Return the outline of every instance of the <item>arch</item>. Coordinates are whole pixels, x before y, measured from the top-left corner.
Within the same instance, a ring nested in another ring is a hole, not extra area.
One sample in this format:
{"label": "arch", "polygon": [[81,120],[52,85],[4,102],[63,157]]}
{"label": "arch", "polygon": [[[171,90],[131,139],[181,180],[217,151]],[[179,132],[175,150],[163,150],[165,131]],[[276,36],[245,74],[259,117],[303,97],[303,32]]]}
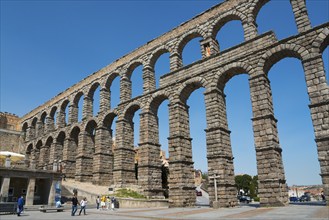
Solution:
{"label": "arch", "polygon": [[33,155],[32,162],[32,167],[37,168],[41,168],[40,164],[42,163],[39,160],[41,153],[41,149],[43,145],[43,143],[40,139],[35,146],[35,148],[32,155]]}
{"label": "arch", "polygon": [[169,104],[170,102],[170,95],[165,91],[166,92],[161,92],[154,95],[151,100],[148,107],[145,107],[149,109],[153,112],[153,113],[157,115],[157,112],[159,107],[162,103],[163,101],[168,100],[169,100]]}
{"label": "arch", "polygon": [[217,87],[223,89],[224,89],[227,82],[233,77],[240,74],[247,73],[250,75],[253,74],[254,70],[249,64],[241,62],[235,62],[237,63],[232,63],[223,67],[224,68],[219,69],[217,74],[218,78],[216,76],[212,84],[214,84],[217,86],[211,86],[211,88],[213,88]]}
{"label": "arch", "polygon": [[297,58],[301,60],[306,60],[310,58],[310,54],[306,48],[299,45],[293,44],[283,44],[275,47],[266,52],[260,59],[258,63],[258,68],[262,70],[267,75],[268,71],[270,70],[272,66],[280,60],[286,57],[292,57]]}
{"label": "arch", "polygon": [[53,138],[54,137],[50,136],[46,139],[45,145],[40,151],[39,165],[42,165],[42,167],[49,167],[46,169],[51,169],[51,164],[48,164],[54,162],[50,160],[51,155],[51,148],[52,148],[56,147],[53,144]]}
{"label": "arch", "polygon": [[[122,77],[120,81],[120,100],[121,101],[129,99],[142,95],[145,91],[144,71],[145,64],[144,66],[143,61],[138,59],[131,62],[127,65],[128,68]],[[123,87],[125,87],[124,91],[122,90],[121,89]]]}
{"label": "arch", "polygon": [[[247,22],[247,20],[246,16],[241,13],[237,11],[233,11],[225,14],[216,19],[213,24],[211,28],[211,37],[214,39],[216,39],[217,34],[224,25],[229,22],[235,20],[240,20],[242,24]],[[246,40],[246,30],[244,30],[244,37]]]}
{"label": "arch", "polygon": [[89,89],[89,90],[86,97],[88,97],[90,102],[91,117],[92,116],[96,116],[97,113],[100,112],[101,108],[101,93],[100,95],[101,86],[99,82],[95,82]]}
{"label": "arch", "polygon": [[64,167],[64,171],[63,171],[66,175],[67,178],[75,178],[77,166],[76,168],[77,161],[76,163],[77,158],[76,157],[79,144],[79,135],[81,130],[79,126],[77,125],[73,127],[72,127],[68,134],[68,138],[65,139],[65,143],[63,147],[63,161],[65,165]]}
{"label": "arch", "polygon": [[56,119],[57,115],[56,116],[57,112],[57,106],[53,106],[51,110],[49,116],[50,114],[50,117],[52,120],[50,123],[52,127],[56,125],[57,123],[57,117]]}
{"label": "arch", "polygon": [[119,73],[117,72],[113,72],[110,74],[109,75],[106,80],[105,83],[104,87],[108,89],[110,91],[111,86],[113,81],[114,81],[116,77],[120,77]]}
{"label": "arch", "polygon": [[41,146],[43,146],[43,144],[42,140],[39,140],[35,146],[35,149],[40,150]]}
{"label": "arch", "polygon": [[160,56],[166,53],[170,53],[170,48],[165,45],[163,46],[162,46],[155,51],[151,54],[149,63],[150,67],[154,70],[156,62]]}
{"label": "arch", "polygon": [[71,102],[67,99],[65,99],[60,105],[61,121],[58,123],[62,123],[62,126],[60,127],[64,127],[68,122],[69,112],[65,110],[69,108],[69,103]]}
{"label": "arch", "polygon": [[143,61],[139,60],[135,60],[128,64],[128,67],[125,75],[126,75],[128,79],[131,79],[131,76],[133,72],[137,67],[142,66],[143,68],[144,64],[143,66]]}
{"label": "arch", "polygon": [[[254,20],[254,24],[257,31],[259,35],[270,31],[270,32],[275,33],[275,37],[280,40],[285,39],[289,37],[298,34],[297,22],[299,23],[294,14],[294,8],[295,3],[298,4],[297,1],[293,0],[296,2],[290,1],[261,1],[256,5],[257,7],[250,13],[248,15],[250,20]],[[270,22],[268,20],[274,17],[277,17]],[[288,25],[291,28],[283,28]],[[280,14],[280,16],[277,15]]]}
{"label": "arch", "polygon": [[32,121],[31,126],[34,128],[36,128],[36,124],[38,120],[37,117],[34,117]]}
{"label": "arch", "polygon": [[49,147],[50,147],[50,146],[53,142],[53,138],[54,137],[50,136],[46,139],[46,141],[45,145]]}
{"label": "arch", "polygon": [[70,138],[75,138],[76,137],[77,138],[81,130],[82,129],[78,126],[74,126],[70,131],[69,134]]}
{"label": "arch", "polygon": [[22,132],[23,132],[22,138],[25,142],[26,141],[28,136],[27,133],[28,127],[28,123],[26,122],[25,121],[22,127],[21,128]]}
{"label": "arch", "polygon": [[97,128],[97,124],[95,120],[91,120],[87,122],[84,128],[84,130],[90,134],[93,134],[93,131]]}
{"label": "arch", "polygon": [[208,83],[207,82],[204,78],[200,77],[196,77],[196,78],[191,79],[183,83],[178,89],[179,98],[182,102],[186,103],[187,100],[191,93],[197,89],[203,87],[203,88],[207,88]]}
{"label": "arch", "polygon": [[120,103],[120,86],[121,88],[120,81],[121,79],[119,73],[116,71],[108,75],[107,78],[101,91],[103,94],[100,98],[104,100],[100,102],[102,103],[103,101],[103,106],[105,102],[106,108],[105,106],[106,110],[108,106],[109,110]]}
{"label": "arch", "polygon": [[66,99],[61,103],[60,107],[60,111],[65,112],[66,107],[69,105],[70,101],[67,99]]}
{"label": "arch", "polygon": [[40,120],[42,123],[43,124],[45,124],[47,115],[47,112],[43,112],[41,115]]}
{"label": "arch", "polygon": [[52,119],[56,119],[54,117],[56,113],[57,109],[57,106],[53,106],[50,112],[50,116]]}
{"label": "arch", "polygon": [[28,167],[30,167],[32,163],[33,157],[32,159],[33,152],[32,154],[33,150],[33,145],[31,142],[26,149],[25,152],[25,165]]}
{"label": "arch", "polygon": [[183,35],[178,41],[177,47],[176,50],[181,56],[183,51],[183,50],[185,46],[186,46],[188,42],[195,38],[200,37],[203,39],[206,39],[206,34],[201,31],[202,30],[197,29],[195,30],[193,30]]}
{"label": "arch", "polygon": [[80,99],[84,94],[82,91],[80,91],[76,93],[73,100],[73,105],[77,107]]}
{"label": "arch", "polygon": [[107,127],[105,128],[110,128],[112,125],[115,118],[116,116],[117,118],[117,114],[114,112],[110,112],[112,113],[107,114],[102,121],[102,126]]}
{"label": "arch", "polygon": [[140,109],[142,109],[140,104],[136,102],[134,102],[130,104],[124,109],[123,113],[123,117],[129,121],[132,121],[134,113]]}
{"label": "arch", "polygon": [[[316,129],[312,124],[312,110],[309,106],[312,96],[307,88],[307,83],[304,74],[306,74],[305,68],[300,59],[296,58],[284,57],[273,65],[267,74],[269,79],[273,106],[273,110],[275,117],[278,121],[277,126],[277,134],[281,148],[283,149],[282,157],[282,161],[287,182],[289,185],[294,181],[290,178],[294,176],[304,183],[307,179],[311,179],[319,181],[321,177],[317,174],[320,170],[319,162],[317,157],[318,153],[316,147],[316,141],[314,141],[314,136]],[[299,165],[293,165],[289,162],[295,158],[299,158],[301,160],[305,160],[307,157],[308,167],[312,167],[312,171],[305,167],[305,172],[309,173],[308,178],[303,180],[303,174],[296,175],[296,171],[299,169]],[[289,65],[289,69],[285,68]],[[303,150],[295,150],[303,148]],[[284,70],[290,70],[287,72]]]}
{"label": "arch", "polygon": [[96,88],[100,87],[100,83],[98,82],[94,82],[96,83],[93,83],[91,87],[90,87],[88,92],[87,95],[88,97],[93,98],[94,94],[94,92],[98,89]]}
{"label": "arch", "polygon": [[31,154],[33,149],[33,145],[31,142],[26,149],[25,153],[27,154]]}
{"label": "arch", "polygon": [[[71,114],[72,119],[75,122],[81,122],[82,118],[83,118],[84,100],[83,96],[86,95],[81,91],[80,91],[76,93],[74,97],[73,102],[71,106],[71,108],[73,107],[74,114],[72,111]],[[74,119],[73,117],[74,115]]]}
{"label": "arch", "polygon": [[56,142],[61,144],[62,146],[64,143],[64,141],[66,137],[66,133],[64,131],[60,131],[57,136],[56,138]]}
{"label": "arch", "polygon": [[252,176],[257,175],[257,163],[255,151],[255,145],[253,127],[253,111],[252,100],[253,83],[250,83],[250,72],[252,68],[246,64],[241,63],[236,66],[228,65],[222,73],[221,71],[221,78],[218,83],[218,89],[222,97],[220,98],[225,104],[222,108],[225,115],[221,117],[226,119],[222,119],[218,120],[224,124],[225,120],[225,127],[231,132],[227,135],[230,137],[230,142],[229,147],[234,158],[233,163],[234,174],[243,173],[247,173]]}
{"label": "arch", "polygon": [[26,122],[25,121],[21,129],[23,131],[21,132],[26,132],[28,127],[28,123]]}
{"label": "arch", "polygon": [[256,22],[256,19],[258,15],[258,14],[263,6],[269,2],[271,0],[254,0],[254,1],[249,8],[250,10],[250,12],[248,14],[249,18],[251,16],[254,22],[255,20]]}
{"label": "arch", "polygon": [[38,169],[42,168],[42,165],[43,161],[38,159],[41,159],[41,149],[43,145],[43,144],[42,140],[39,140],[35,146],[34,157],[33,163],[35,164],[36,168],[40,168]]}
{"label": "arch", "polygon": [[329,28],[326,27],[319,33],[312,43],[312,46],[313,52],[318,53],[316,54],[322,53],[329,44]]}

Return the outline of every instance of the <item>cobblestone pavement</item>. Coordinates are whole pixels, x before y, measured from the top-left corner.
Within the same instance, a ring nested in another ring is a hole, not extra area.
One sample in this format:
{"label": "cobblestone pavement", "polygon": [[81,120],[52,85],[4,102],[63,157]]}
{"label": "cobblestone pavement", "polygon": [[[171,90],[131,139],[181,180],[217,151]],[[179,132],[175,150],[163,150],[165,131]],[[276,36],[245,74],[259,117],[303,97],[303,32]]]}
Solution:
{"label": "cobblestone pavement", "polygon": [[29,220],[45,219],[49,220],[56,219],[91,219],[95,220],[100,219],[129,220],[169,220],[173,219],[192,220],[218,220],[216,219],[225,220],[240,219],[263,220],[273,220],[277,219],[296,220],[304,219],[325,220],[329,220],[329,206],[317,205],[289,205],[285,207],[258,208],[254,206],[245,206],[230,208],[213,209],[208,207],[180,208],[151,208],[129,209],[118,209],[114,211],[99,211],[93,208],[87,208],[87,215],[75,216],[71,216],[69,207],[62,212],[50,212],[44,213],[37,211],[27,211],[20,216],[22,217],[17,217],[17,215],[0,215],[0,220],[15,219],[19,218]]}

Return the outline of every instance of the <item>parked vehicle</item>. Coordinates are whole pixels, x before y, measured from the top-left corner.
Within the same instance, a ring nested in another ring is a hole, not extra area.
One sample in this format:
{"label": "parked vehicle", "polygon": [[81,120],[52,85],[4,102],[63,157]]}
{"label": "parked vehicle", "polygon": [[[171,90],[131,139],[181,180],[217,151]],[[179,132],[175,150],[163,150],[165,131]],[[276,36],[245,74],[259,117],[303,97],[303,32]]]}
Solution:
{"label": "parked vehicle", "polygon": [[196,190],[196,196],[202,196],[202,191],[200,191]]}
{"label": "parked vehicle", "polygon": [[250,203],[251,202],[251,198],[248,196],[239,196],[238,198],[241,203]]}
{"label": "parked vehicle", "polygon": [[299,198],[294,196],[293,196],[289,198],[290,202],[298,202],[299,200]]}
{"label": "parked vehicle", "polygon": [[305,194],[301,196],[299,200],[301,202],[311,201],[310,200],[310,196],[307,194]]}

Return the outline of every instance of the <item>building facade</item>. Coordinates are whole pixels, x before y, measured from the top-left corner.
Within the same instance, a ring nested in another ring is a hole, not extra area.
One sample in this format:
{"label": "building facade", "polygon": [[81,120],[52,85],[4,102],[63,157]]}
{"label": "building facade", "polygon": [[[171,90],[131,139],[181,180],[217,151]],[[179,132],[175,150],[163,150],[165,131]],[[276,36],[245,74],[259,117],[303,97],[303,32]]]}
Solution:
{"label": "building facade", "polygon": [[[53,205],[55,204],[56,194],[61,188],[61,175],[59,172],[55,172],[42,170],[32,170],[28,168],[23,167],[17,168],[4,167],[0,166],[0,202],[16,202],[20,196],[23,196],[25,201],[25,205],[45,205],[43,204]],[[60,193],[58,193],[57,198],[60,198]]]}
{"label": "building facade", "polygon": [[25,137],[21,136],[25,134],[21,133],[21,131],[20,119],[17,115],[5,112],[0,112],[0,150],[3,151],[19,152],[20,153],[24,152],[22,143]]}

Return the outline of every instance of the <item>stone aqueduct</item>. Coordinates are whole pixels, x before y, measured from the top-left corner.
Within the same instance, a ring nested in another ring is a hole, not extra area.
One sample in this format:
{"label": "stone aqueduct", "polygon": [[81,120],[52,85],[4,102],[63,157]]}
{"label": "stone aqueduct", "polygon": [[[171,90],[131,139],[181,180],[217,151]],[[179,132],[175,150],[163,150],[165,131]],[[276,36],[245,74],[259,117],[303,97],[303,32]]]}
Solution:
{"label": "stone aqueduct", "polygon": [[[22,120],[22,130],[26,132],[24,145],[28,159],[28,166],[37,169],[45,168],[51,170],[55,159],[65,162],[64,172],[68,178],[119,187],[138,185],[142,188],[145,195],[154,198],[162,196],[160,150],[157,114],[158,107],[165,100],[169,100],[169,156],[170,166],[169,189],[169,202],[171,206],[194,206],[195,199],[191,139],[189,132],[189,114],[186,102],[192,92],[201,87],[205,88],[204,96],[206,108],[206,135],[208,168],[209,176],[216,174],[221,176],[217,182],[218,206],[225,207],[236,204],[233,160],[226,114],[224,87],[230,78],[241,73],[248,73],[253,116],[252,120],[259,182],[259,194],[261,205],[270,206],[284,205],[288,199],[285,177],[275,115],[273,110],[271,88],[267,74],[272,65],[286,57],[298,58],[303,66],[310,103],[309,107],[315,134],[322,179],[326,195],[329,196],[329,90],[323,63],[322,53],[329,43],[329,22],[316,27],[311,27],[307,12],[305,0],[290,0],[298,31],[297,35],[278,41],[272,31],[259,35],[257,31],[256,18],[259,11],[269,0],[228,0],[210,9],[144,45],[81,81],[24,116]],[[223,25],[232,20],[241,20],[245,42],[221,52],[215,37]],[[200,46],[202,54],[202,59],[187,66],[182,65],[182,50],[187,43],[197,37],[201,37]],[[140,156],[138,183],[135,177],[133,131],[133,117],[136,110],[140,110],[139,152]],[[131,73],[139,65],[143,65],[143,95],[131,99]],[[159,88],[156,89],[154,67],[157,60],[164,53],[170,53],[170,72],[160,78]],[[120,77],[120,103],[114,108],[110,107],[111,84],[116,77]],[[93,96],[96,88],[100,88],[100,112],[93,117]],[[116,116],[116,149],[112,151],[112,133],[111,126]],[[78,101],[84,95],[82,121],[78,123]],[[210,178],[210,204],[214,206],[215,196],[213,180]]]}

